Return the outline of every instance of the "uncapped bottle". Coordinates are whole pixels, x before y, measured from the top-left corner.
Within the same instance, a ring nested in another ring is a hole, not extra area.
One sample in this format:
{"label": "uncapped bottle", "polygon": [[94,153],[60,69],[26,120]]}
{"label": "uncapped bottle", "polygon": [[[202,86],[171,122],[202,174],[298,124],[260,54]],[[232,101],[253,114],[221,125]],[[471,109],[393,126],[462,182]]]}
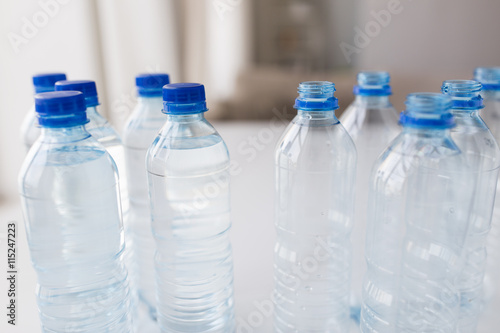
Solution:
{"label": "uncapped bottle", "polygon": [[465,264],[458,282],[461,300],[460,316],[458,332],[475,332],[481,312],[483,303],[482,293],[487,259],[487,239],[491,226],[491,222],[500,163],[500,151],[494,137],[478,113],[483,107],[483,100],[481,96],[481,85],[478,81],[464,80],[450,80],[442,83],[442,92],[452,98],[452,111],[457,125],[451,129],[451,136],[465,156],[470,171],[469,178],[475,178],[475,186],[470,219],[470,226],[467,236],[465,247]]}
{"label": "uncapped bottle", "polygon": [[[481,94],[484,100],[485,107],[480,113],[486,124],[489,128],[498,143],[500,140],[500,67],[480,67],[475,69],[475,80],[482,84],[482,90]],[[497,185],[497,190],[490,232],[488,236],[487,257],[487,264],[484,282],[483,300],[485,304],[489,303],[496,293],[498,289],[497,285],[500,278],[500,244],[500,186]]]}
{"label": "uncapped bottle", "polygon": [[351,249],[350,236],[353,220],[355,176],[356,170],[356,151],[353,141],[335,115],[335,111],[338,107],[338,100],[334,97],[335,85],[330,82],[301,82],[298,88],[299,95],[294,104],[298,113],[281,137],[275,152],[276,197],[275,204],[275,224],[277,236],[274,254],[274,332],[347,332],[349,325],[349,309],[351,262]]}
{"label": "uncapped bottle", "polygon": [[356,195],[353,232],[352,237],[353,246],[352,297],[353,306],[350,313],[355,319],[359,320],[361,297],[362,278],[366,270],[366,262],[364,258],[364,249],[368,198],[369,180],[371,169],[379,155],[400,132],[397,112],[392,105],[389,98],[392,93],[389,72],[375,72],[364,71],[357,75],[357,83],[354,87],[353,92],[355,96],[355,100],[340,117],[341,122],[355,143],[358,156],[356,179]]}
{"label": "uncapped bottle", "polygon": [[406,102],[406,110],[401,113],[400,122],[404,128],[376,161],[370,180],[370,185],[365,255],[367,263],[367,272],[364,279],[360,328],[362,332],[382,332],[386,333],[407,332],[456,332],[459,318],[460,304],[460,294],[457,282],[464,265],[463,257],[465,240],[468,232],[470,210],[474,187],[474,179],[470,175],[465,157],[451,137],[450,129],[456,125],[451,110],[451,100],[448,96],[432,93],[416,93],[408,95]]}

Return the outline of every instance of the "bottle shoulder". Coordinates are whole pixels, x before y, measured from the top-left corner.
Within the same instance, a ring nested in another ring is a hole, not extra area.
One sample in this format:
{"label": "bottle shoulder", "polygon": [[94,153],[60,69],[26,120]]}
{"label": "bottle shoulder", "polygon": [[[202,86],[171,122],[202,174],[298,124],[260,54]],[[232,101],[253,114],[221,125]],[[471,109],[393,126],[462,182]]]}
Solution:
{"label": "bottle shoulder", "polygon": [[399,120],[399,115],[395,108],[389,103],[385,105],[377,106],[372,106],[368,104],[355,101],[348,106],[340,118],[340,120],[355,142],[362,136],[371,135],[371,132],[376,132],[392,139],[400,132],[400,128],[398,124]]}
{"label": "bottle shoulder", "polygon": [[106,147],[110,146],[121,145],[122,141],[120,136],[113,126],[100,114],[99,114],[95,108],[89,108],[87,113],[89,121],[85,126],[86,130],[96,139],[100,142]]}
{"label": "bottle shoulder", "polygon": [[307,126],[294,120],[286,129],[278,143],[275,153],[275,160],[276,164],[281,166],[285,165],[297,168],[323,168],[327,170],[334,168],[348,168],[354,166],[356,162],[356,149],[354,143],[349,135],[340,122],[336,121],[328,125],[316,126]]}
{"label": "bottle shoulder", "polygon": [[124,145],[130,148],[143,149],[147,149],[151,144],[156,136],[159,132],[166,121],[166,116],[159,109],[158,112],[152,112],[144,110],[147,106],[137,106],[128,119],[123,129],[123,141]]}
{"label": "bottle shoulder", "polygon": [[491,170],[500,168],[500,149],[493,135],[487,127],[460,127],[458,126],[451,130],[451,136],[466,158],[471,167],[481,169],[481,171],[487,170]]}
{"label": "bottle shoulder", "polygon": [[398,136],[380,156],[375,163],[372,170],[372,179],[375,183],[384,184],[390,184],[399,183],[402,185],[410,175],[417,173],[422,173],[438,175],[446,177],[452,174],[460,174],[466,177],[470,172],[465,156],[450,136],[432,137],[424,138],[403,133]]}
{"label": "bottle shoulder", "polygon": [[48,143],[38,140],[27,155],[19,173],[19,183],[21,188],[21,192],[25,193],[27,189],[32,189],[40,187],[54,188],[59,182],[69,182],[73,179],[78,178],[84,178],[88,180],[88,186],[92,186],[98,188],[112,186],[116,183],[116,178],[117,168],[114,161],[104,147],[95,139],[90,136],[84,139],[75,142],[59,143]]}
{"label": "bottle shoulder", "polygon": [[199,174],[214,173],[228,168],[230,160],[227,147],[223,139],[211,124],[206,121],[202,121],[191,123],[180,123],[167,121],[151,145],[148,151],[146,161],[148,172],[154,174],[166,176],[180,176],[184,177],[195,176]]}

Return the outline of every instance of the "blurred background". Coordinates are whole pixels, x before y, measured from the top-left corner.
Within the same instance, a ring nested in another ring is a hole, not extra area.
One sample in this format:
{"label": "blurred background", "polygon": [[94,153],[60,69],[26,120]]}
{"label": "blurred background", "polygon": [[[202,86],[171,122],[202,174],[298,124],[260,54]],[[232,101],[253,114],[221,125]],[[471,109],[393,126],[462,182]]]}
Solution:
{"label": "blurred background", "polygon": [[67,73],[69,79],[91,79],[96,80],[102,104],[101,111],[120,130],[133,107],[135,99],[134,78],[137,73],[162,71],[170,74],[172,82],[191,81],[205,83],[210,109],[208,117],[220,119],[262,119],[271,117],[273,108],[291,107],[296,96],[296,86],[302,80],[329,80],[335,82],[342,111],[352,100],[352,87],[358,70],[387,70],[392,74],[393,102],[398,110],[402,110],[405,94],[417,91],[437,91],[444,79],[471,78],[474,67],[499,65],[500,2],[485,0],[421,0],[417,1],[405,0],[178,0],[2,0],[0,4],[1,29],[0,50],[0,192],[5,199],[16,192],[16,174],[24,154],[20,144],[18,129],[32,102],[31,74],[43,72],[60,71]]}
{"label": "blurred background", "polygon": [[[335,82],[340,105],[338,116],[353,99],[352,90],[356,74],[359,70],[388,70],[392,76],[393,102],[399,111],[403,110],[405,94],[418,91],[438,91],[444,79],[470,79],[476,66],[500,66],[500,2],[488,0],[313,0],[1,0],[0,5],[0,213],[2,223],[10,219],[21,221],[17,192],[17,174],[25,154],[18,128],[33,103],[32,74],[47,72],[65,72],[70,80],[91,79],[96,81],[102,105],[99,110],[120,130],[135,104],[135,74],[163,71],[170,74],[171,82],[199,82],[205,84],[210,110],[207,114],[225,138],[234,159],[241,161],[244,172],[233,184],[235,232],[244,235],[253,225],[238,224],[238,218],[260,220],[272,230],[272,151],[283,127],[270,125],[273,118],[290,119],[296,112],[292,109],[298,82],[310,80],[326,80]],[[235,258],[250,247],[262,247],[262,252],[248,264],[242,266],[235,259],[236,290],[264,300],[272,282],[267,275],[261,278],[264,288],[241,284],[239,276],[256,277],[259,265],[272,266],[272,231],[269,236],[241,237],[242,246],[233,241]],[[264,181],[269,182],[258,199],[238,198],[250,187],[261,188]],[[252,297],[236,303],[244,317],[256,308]],[[263,148],[249,145],[254,134],[259,138]],[[255,159],[243,145],[255,148]],[[31,308],[36,319],[35,302],[29,300]],[[23,292],[31,297],[33,288]],[[34,285],[34,277],[24,283]],[[272,128],[269,134],[261,128]]]}

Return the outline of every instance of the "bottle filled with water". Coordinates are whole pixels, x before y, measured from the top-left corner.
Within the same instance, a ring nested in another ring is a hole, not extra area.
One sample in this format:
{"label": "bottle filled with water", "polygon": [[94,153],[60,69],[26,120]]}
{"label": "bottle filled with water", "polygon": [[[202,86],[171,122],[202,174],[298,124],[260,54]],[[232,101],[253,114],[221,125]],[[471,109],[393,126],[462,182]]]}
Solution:
{"label": "bottle filled with water", "polygon": [[398,124],[398,115],[388,98],[392,93],[390,84],[390,75],[386,72],[360,72],[357,76],[357,83],[354,87],[353,92],[356,98],[339,119],[355,143],[358,155],[356,178],[356,194],[354,224],[352,236],[353,248],[352,295],[352,304],[351,314],[358,323],[359,321],[361,300],[362,278],[366,271],[366,262],[364,258],[364,250],[368,196],[369,180],[371,169],[379,155],[400,132]]}
{"label": "bottle filled with water", "polygon": [[162,332],[221,332],[234,333],[235,321],[233,305],[233,275],[232,252],[229,239],[230,219],[229,170],[230,162],[227,147],[218,133],[203,116],[207,110],[204,85],[189,83],[166,84],[163,88],[163,112],[168,115],[167,121],[149,149],[147,156],[147,167],[152,217],[152,228],[156,246],[155,259],[158,321]]}
{"label": "bottle filled with water", "polygon": [[166,117],[163,113],[162,87],[169,82],[169,76],[165,74],[141,74],[136,77],[136,82],[138,97],[138,102],[125,126],[123,136],[127,169],[127,180],[129,187],[130,208],[129,213],[129,231],[132,241],[128,246],[132,248],[132,261],[129,270],[132,284],[138,292],[140,301],[145,305],[150,318],[156,320],[155,282],[154,275],[154,241],[151,230],[151,217],[148,190],[147,172],[145,163],[147,151],[165,122]]}
{"label": "bottle filled with water", "polygon": [[361,332],[456,332],[460,308],[460,295],[457,282],[463,268],[464,244],[468,231],[471,202],[474,194],[474,178],[470,175],[466,159],[451,137],[450,129],[456,125],[451,112],[451,98],[441,94],[419,93],[408,95],[405,109],[400,118],[403,130],[376,161],[370,181],[366,244],[367,273],[364,280],[361,319]]}
{"label": "bottle filled with water", "polygon": [[79,91],[84,94],[87,108],[86,111],[89,121],[86,125],[86,130],[100,143],[104,146],[113,159],[117,166],[118,170],[120,185],[120,193],[122,209],[125,223],[127,223],[128,213],[129,207],[128,190],[126,179],[126,170],[123,145],[120,137],[116,130],[111,125],[98,111],[99,101],[95,82],[88,80],[76,80],[72,81],[60,81],[55,84],[55,91]]}
{"label": "bottle filled with water", "polygon": [[[485,107],[480,114],[491,131],[497,142],[500,142],[500,67],[481,67],[476,69],[474,75],[476,80],[482,84],[482,90],[481,94],[484,100]],[[483,294],[484,304],[489,303],[498,290],[497,284],[500,279],[500,245],[500,186],[497,185],[497,190],[491,228],[488,238],[487,252],[487,264],[484,282]]]}
{"label": "bottle filled with water", "polygon": [[481,96],[481,85],[478,81],[462,80],[443,81],[442,92],[452,98],[452,112],[455,118],[456,126],[450,130],[452,138],[465,156],[470,170],[470,178],[476,177],[475,181],[476,187],[471,209],[470,226],[465,245],[465,265],[461,273],[458,286],[461,294],[461,305],[458,332],[475,332],[481,312],[482,304],[482,289],[487,259],[487,237],[490,230],[500,163],[500,151],[494,137],[478,113],[483,107],[483,100]]}
{"label": "bottle filled with water", "polygon": [[274,308],[275,312],[274,325],[276,332],[347,332],[349,325],[349,311],[351,256],[350,234],[353,221],[355,176],[356,172],[356,150],[352,139],[336,117],[334,112],[338,107],[338,100],[334,97],[335,85],[330,82],[302,82],[298,88],[299,95],[294,104],[298,113],[286,130],[279,142],[275,153],[276,205],[275,223],[277,235],[274,256]]}
{"label": "bottle filled with water", "polygon": [[120,207],[118,178],[115,164],[102,145],[95,140],[84,127],[87,120],[84,96],[80,92],[67,91],[42,93],[35,96],[35,106],[42,132],[27,156],[20,173],[20,192],[31,259],[38,278],[37,299],[43,332],[131,332],[131,319],[129,313],[129,293],[126,270],[122,260],[124,246],[122,221]]}
{"label": "bottle filled with water", "polygon": [[[25,145],[26,151],[29,151],[34,142],[39,138],[41,130],[38,125],[38,121],[36,116],[35,107],[33,106],[26,115],[23,121],[21,128],[21,138],[24,145]],[[54,84],[58,81],[62,80],[66,80],[66,75],[62,73],[46,73],[44,74],[34,75],[32,79],[35,90],[35,93],[40,93],[54,91]]]}

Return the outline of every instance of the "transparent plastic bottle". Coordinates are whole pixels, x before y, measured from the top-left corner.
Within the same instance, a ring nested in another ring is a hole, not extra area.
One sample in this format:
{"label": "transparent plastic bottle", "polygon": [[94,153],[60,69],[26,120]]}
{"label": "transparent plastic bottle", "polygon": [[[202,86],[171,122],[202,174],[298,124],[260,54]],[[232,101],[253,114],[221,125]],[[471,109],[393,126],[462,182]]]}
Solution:
{"label": "transparent plastic bottle", "polygon": [[129,206],[128,189],[126,178],[126,169],[124,153],[124,149],[121,138],[117,132],[102,115],[98,112],[97,107],[99,104],[98,96],[95,82],[88,80],[73,80],[71,81],[58,81],[55,85],[55,91],[79,91],[84,94],[87,107],[86,111],[89,122],[85,126],[87,131],[99,142],[103,145],[116,163],[118,170],[120,186],[120,194],[122,211],[125,225],[127,228]]}
{"label": "transparent plastic bottle", "polygon": [[154,268],[154,241],[151,229],[151,216],[148,192],[148,184],[146,166],[146,157],[147,151],[158,134],[167,117],[162,112],[163,107],[162,92],[162,87],[169,82],[169,76],[165,74],[141,74],[136,77],[136,83],[138,95],[138,103],[125,125],[123,136],[127,169],[130,202],[129,221],[129,230],[132,240],[132,264],[129,268],[130,272],[131,282],[138,291],[140,301],[146,304],[148,315],[151,319],[156,320],[156,312]]}
{"label": "transparent plastic bottle", "polygon": [[229,238],[230,220],[229,170],[230,162],[227,147],[218,133],[203,116],[207,110],[203,85],[192,83],[167,84],[163,88],[164,111],[168,116],[165,124],[149,149],[147,156],[147,166],[152,217],[152,228],[156,246],[155,259],[158,321],[162,332],[221,332],[234,333],[235,321],[233,305],[233,275],[232,252]]}
{"label": "transparent plastic bottle", "polygon": [[[26,148],[26,151],[28,151],[39,136],[41,131],[38,125],[34,104],[26,115],[21,126],[21,137],[22,141]],[[66,80],[66,75],[63,73],[46,73],[42,74],[34,75],[32,79],[35,90],[35,93],[40,93],[54,91],[54,84],[58,81],[62,80]]]}
{"label": "transparent plastic bottle", "polygon": [[349,325],[349,306],[351,259],[350,234],[353,221],[355,176],[356,170],[356,150],[352,140],[335,115],[335,111],[338,107],[338,100],[334,97],[335,85],[330,82],[302,82],[298,88],[299,96],[294,103],[298,113],[284,133],[278,144],[275,155],[276,189],[276,218],[275,222],[277,235],[274,257],[274,297],[275,331],[280,333],[297,332],[347,332]]}
{"label": "transparent plastic bottle", "polygon": [[20,173],[20,192],[31,259],[38,278],[37,299],[43,332],[131,332],[131,319],[129,313],[129,293],[126,270],[121,259],[124,246],[117,173],[115,164],[104,148],[86,130],[84,125],[87,121],[84,96],[79,92],[44,92],[35,96],[35,103],[42,132],[27,156]]}
{"label": "transparent plastic bottle", "polygon": [[[83,93],[87,107],[86,111],[89,121],[85,126],[86,130],[100,143],[104,146],[113,159],[117,167],[119,183],[121,207],[122,214],[125,231],[125,241],[126,245],[125,249],[124,258],[127,268],[130,272],[132,253],[132,238],[129,229],[129,200],[124,148],[122,141],[118,133],[111,125],[98,111],[99,102],[97,90],[95,82],[90,80],[66,80],[56,82],[55,87],[55,91],[79,91]],[[132,283],[131,285],[131,298],[133,313],[133,317],[138,319],[139,314],[137,306],[138,300],[138,294]],[[136,326],[140,321],[135,320]]]}
{"label": "transparent plastic bottle", "polygon": [[489,129],[479,115],[479,111],[483,108],[483,100],[481,96],[481,85],[478,81],[462,80],[443,81],[442,92],[452,98],[453,105],[452,110],[456,123],[455,127],[450,130],[452,138],[465,156],[471,172],[469,177],[476,177],[476,187],[472,205],[470,227],[467,237],[464,256],[466,261],[459,282],[459,289],[461,293],[461,305],[458,332],[475,332],[481,312],[482,302],[482,291],[487,259],[487,237],[490,229],[500,163],[500,151],[496,141]]}
{"label": "transparent plastic bottle", "polygon": [[[500,67],[481,67],[475,69],[475,80],[481,82],[483,90],[481,94],[484,99],[485,108],[481,112],[481,116],[497,141],[500,142]],[[497,184],[497,189],[492,221],[490,232],[488,236],[487,257],[487,264],[484,282],[484,287],[483,296],[485,304],[489,302],[498,291],[498,282],[500,278],[500,185]]]}
{"label": "transparent plastic bottle", "polygon": [[354,86],[353,92],[355,96],[355,100],[340,117],[341,122],[355,143],[358,155],[356,182],[356,195],[353,232],[352,231],[353,254],[353,263],[351,292],[352,298],[351,315],[359,323],[361,300],[362,279],[366,271],[366,262],[364,256],[364,252],[368,198],[369,180],[371,169],[378,157],[389,144],[400,132],[398,124],[398,114],[390,102],[389,97],[391,95],[390,76],[388,72],[360,72],[357,77],[358,84]]}
{"label": "transparent plastic bottle", "polygon": [[460,307],[460,294],[456,284],[463,266],[464,243],[467,235],[471,202],[474,191],[474,179],[470,175],[465,158],[451,137],[450,129],[454,126],[450,97],[441,94],[425,93],[408,94],[405,110],[400,119],[403,130],[376,161],[370,180],[370,186],[366,242],[367,273],[364,280],[360,328],[362,332],[456,332]]}

